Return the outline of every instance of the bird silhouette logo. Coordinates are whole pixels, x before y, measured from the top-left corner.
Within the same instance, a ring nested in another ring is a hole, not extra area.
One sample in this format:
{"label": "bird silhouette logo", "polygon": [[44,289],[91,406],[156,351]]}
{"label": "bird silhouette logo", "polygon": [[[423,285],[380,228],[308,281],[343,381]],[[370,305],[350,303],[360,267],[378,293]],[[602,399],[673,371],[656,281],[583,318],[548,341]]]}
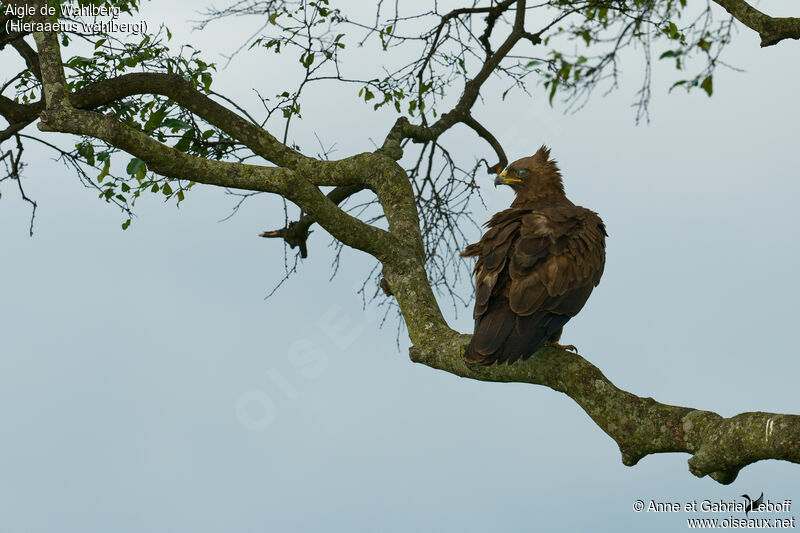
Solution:
{"label": "bird silhouette logo", "polygon": [[745,507],[745,513],[747,517],[750,511],[758,511],[763,503],[764,496],[763,490],[759,498],[755,500],[751,500],[751,498],[746,494],[740,495],[748,501]]}

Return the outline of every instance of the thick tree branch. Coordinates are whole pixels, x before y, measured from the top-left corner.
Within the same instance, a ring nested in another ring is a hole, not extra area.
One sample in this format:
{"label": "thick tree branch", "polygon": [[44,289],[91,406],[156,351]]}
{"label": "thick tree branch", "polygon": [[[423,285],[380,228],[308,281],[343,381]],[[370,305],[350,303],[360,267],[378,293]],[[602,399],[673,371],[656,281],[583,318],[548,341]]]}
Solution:
{"label": "thick tree branch", "polygon": [[[259,156],[282,167],[290,168],[317,185],[358,185],[362,179],[347,161],[321,161],[306,156],[286,146],[265,130],[226,108],[196,89],[179,75],[147,72],[126,74],[94,83],[69,94],[70,104],[75,108],[91,110],[131,96],[146,94],[165,96],[242,143]],[[16,122],[26,120],[32,122],[45,107],[44,101],[26,105],[18,104],[7,98],[0,96],[0,113]]]}
{"label": "thick tree branch", "polygon": [[[244,144],[255,153],[280,166],[291,169],[296,175],[318,186],[354,186],[371,189],[376,193],[382,206],[394,205],[395,209],[386,210],[386,214],[391,230],[395,235],[416,247],[422,246],[418,239],[418,220],[409,182],[403,170],[380,150],[373,154],[365,153],[335,161],[322,161],[305,156],[279,142],[274,136],[201,93],[177,75],[154,73],[132,73],[95,83],[69,95],[70,104],[78,108],[93,109],[128,96],[143,94],[156,94],[168,97],[177,103]],[[27,106],[26,114],[43,109],[45,104],[41,102]],[[8,109],[18,115],[21,108],[8,105]],[[305,212],[312,212],[300,205]]]}
{"label": "thick tree branch", "polygon": [[56,131],[96,137],[145,161],[149,169],[163,176],[223,187],[276,193],[292,201],[312,216],[335,237],[348,245],[381,258],[393,244],[393,236],[383,230],[366,224],[342,211],[315,186],[290,169],[279,167],[266,167],[209,160],[190,155],[162,144],[148,136],[121,123],[114,117],[65,106],[50,108],[42,113],[39,128],[44,131]]}
{"label": "thick tree branch", "polygon": [[[34,36],[40,57],[47,55],[48,61],[40,61],[40,70],[42,75],[43,97],[47,107],[53,108],[69,105],[66,86],[66,81],[60,47],[56,33],[50,32],[34,32]],[[44,3],[40,0],[33,3],[37,7],[33,20],[39,23],[46,23],[46,17],[41,14],[40,10]]]}
{"label": "thick tree branch", "polygon": [[25,122],[28,124],[34,121],[39,111],[43,110],[43,105],[38,105],[34,104],[26,105],[17,103],[6,97],[0,94],[0,114],[10,122]]}
{"label": "thick tree branch", "polygon": [[187,81],[175,74],[155,73],[130,73],[87,86],[71,95],[72,106],[91,109],[134,95],[147,94],[166,96],[185,108],[244,144],[255,153],[276,165],[294,169],[302,174],[306,174],[303,170],[306,165],[314,165],[318,160],[309,158],[286,146],[268,132],[223,106],[196,89]]}
{"label": "thick tree branch", "polygon": [[40,116],[39,128],[44,131],[57,131],[91,136],[105,141],[145,161],[151,170],[167,177],[180,178],[218,186],[276,193],[294,202],[311,215],[336,238],[348,245],[381,258],[395,245],[393,235],[364,223],[341,210],[315,186],[291,169],[279,167],[272,168],[202,159],[166,146],[148,136],[121,123],[115,117],[73,108],[68,97],[57,37],[53,32],[36,32],[34,35],[39,53],[47,108]]}
{"label": "thick tree branch", "polygon": [[18,122],[16,123],[12,123],[9,127],[4,130],[0,131],[0,143],[10,138],[20,131],[30,123],[26,122]]}
{"label": "thick tree branch", "polygon": [[761,38],[761,47],[773,46],[785,39],[800,39],[800,18],[791,17],[773,18],[763,13],[744,0],[714,0],[714,2],[721,6],[740,22],[757,32]]}
{"label": "thick tree branch", "polygon": [[[393,252],[398,238],[414,255],[425,257],[419,231],[419,224],[410,184],[401,167],[380,153],[358,155],[338,161],[321,161],[304,156],[280,143],[270,134],[215,102],[175,76],[154,74],[132,74],[87,87],[76,100],[77,104],[95,104],[133,90],[141,91],[142,79],[156,84],[145,92],[167,95],[248,146],[255,152],[283,167],[276,169],[210,161],[188,155],[166,146],[110,117],[74,108],[67,94],[59,44],[55,34],[36,32],[35,37],[40,58],[47,111],[42,114],[41,129],[94,136],[135,155],[147,163],[151,170],[168,177],[183,178],[214,185],[277,193],[294,202],[335,237],[347,245],[367,252],[380,259]],[[391,234],[367,224],[347,214],[320,192],[316,185],[348,185],[368,187],[374,191],[385,210]]]}
{"label": "thick tree branch", "polygon": [[657,453],[682,452],[691,454],[689,470],[698,477],[708,475],[724,485],[733,482],[742,468],[762,459],[778,459],[800,464],[800,416],[759,412],[743,413],[726,419],[713,412],[659,403],[651,398],[643,398],[618,388],[596,367],[579,355],[553,348],[543,348],[527,361],[488,367],[477,367],[466,362],[460,353],[471,337],[452,332],[440,334],[433,344],[412,347],[410,353],[412,360],[459,376],[483,381],[532,383],[546,386],[569,396],[619,445],[624,465],[632,466],[645,456]]}

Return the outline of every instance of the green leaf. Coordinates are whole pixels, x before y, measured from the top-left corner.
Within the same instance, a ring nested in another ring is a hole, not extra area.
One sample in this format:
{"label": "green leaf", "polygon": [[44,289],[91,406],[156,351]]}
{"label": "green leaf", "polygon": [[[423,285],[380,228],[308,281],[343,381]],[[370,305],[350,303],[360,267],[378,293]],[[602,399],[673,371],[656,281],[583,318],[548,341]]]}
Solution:
{"label": "green leaf", "polygon": [[174,148],[182,152],[186,152],[190,149],[191,145],[192,138],[190,132],[187,132],[174,146]]}
{"label": "green leaf", "polygon": [[687,84],[687,81],[689,80],[681,80],[676,82],[670,87],[669,92],[671,92],[674,88]]}
{"label": "green leaf", "polygon": [[179,119],[173,118],[166,118],[161,124],[162,126],[171,128],[174,131],[191,129],[191,125],[184,121]]}
{"label": "green leaf", "polygon": [[102,170],[97,179],[98,183],[102,183],[103,179],[109,174],[110,168],[110,158],[106,158],[104,162],[104,165]]}
{"label": "green leaf", "polygon": [[549,102],[552,107],[553,104],[553,99],[557,90],[558,84],[559,82],[557,78],[555,78],[549,83],[551,83],[550,88],[549,98]]}
{"label": "green leaf", "polygon": [[212,82],[212,78],[211,74],[207,72],[203,72],[201,75],[202,82],[205,90],[207,93],[210,89],[210,87]]}
{"label": "green leaf", "polygon": [[709,97],[712,95],[713,90],[713,86],[712,75],[709,75],[701,82],[700,87],[706,92]]}
{"label": "green leaf", "polygon": [[573,65],[567,62],[563,62],[561,67],[559,70],[559,74],[564,80],[568,79],[572,66]]}
{"label": "green leaf", "polygon": [[124,222],[123,222],[121,226],[123,230],[128,230],[126,229],[130,226],[131,220],[132,219],[128,219]]}
{"label": "green leaf", "polygon": [[150,115],[144,126],[145,131],[151,132],[162,125],[164,117],[166,116],[167,110],[162,107],[155,112]]}
{"label": "green leaf", "polygon": [[165,183],[162,187],[162,191],[165,196],[169,196],[172,194],[172,190],[169,184],[167,183]]}
{"label": "green leaf", "polygon": [[130,175],[138,175],[146,172],[146,164],[140,159],[135,157],[131,159],[126,168],[126,172]]}
{"label": "green leaf", "polygon": [[94,146],[90,143],[83,143],[78,145],[77,144],[78,154],[80,155],[86,160],[88,164],[94,166],[95,162],[94,151]]}
{"label": "green leaf", "polygon": [[667,26],[664,30],[665,35],[666,35],[671,39],[676,40],[680,38],[681,36],[677,26],[674,23],[670,21]]}

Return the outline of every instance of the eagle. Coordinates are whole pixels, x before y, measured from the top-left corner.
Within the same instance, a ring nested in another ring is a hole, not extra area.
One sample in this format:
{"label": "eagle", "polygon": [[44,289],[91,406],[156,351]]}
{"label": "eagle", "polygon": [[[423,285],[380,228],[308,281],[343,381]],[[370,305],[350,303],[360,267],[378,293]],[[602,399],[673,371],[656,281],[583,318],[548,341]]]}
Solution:
{"label": "eagle", "polygon": [[576,351],[575,346],[558,344],[564,325],[582,309],[593,289],[599,282],[605,265],[605,225],[597,213],[572,203],[565,195],[561,174],[547,147],[543,145],[534,155],[520,159],[509,165],[494,181],[495,185],[509,185],[517,195],[509,208],[495,214],[485,225],[488,229],[479,242],[470,245],[461,253],[461,257],[478,257],[473,271],[476,278],[474,316],[475,322],[474,333],[464,353],[465,360],[479,364],[510,363],[529,358],[545,344]]}

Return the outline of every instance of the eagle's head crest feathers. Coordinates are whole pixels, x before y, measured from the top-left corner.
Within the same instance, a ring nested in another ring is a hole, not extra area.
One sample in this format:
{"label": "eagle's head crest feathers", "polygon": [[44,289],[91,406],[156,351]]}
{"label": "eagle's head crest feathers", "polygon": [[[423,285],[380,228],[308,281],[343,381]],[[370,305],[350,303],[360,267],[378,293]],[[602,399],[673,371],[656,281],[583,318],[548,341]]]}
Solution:
{"label": "eagle's head crest feathers", "polygon": [[518,200],[534,200],[554,196],[564,196],[564,190],[560,171],[555,160],[550,158],[550,149],[543,145],[536,153],[531,156],[520,159],[510,164],[504,171],[500,173],[495,181],[495,185],[503,184],[511,186],[515,190]]}

